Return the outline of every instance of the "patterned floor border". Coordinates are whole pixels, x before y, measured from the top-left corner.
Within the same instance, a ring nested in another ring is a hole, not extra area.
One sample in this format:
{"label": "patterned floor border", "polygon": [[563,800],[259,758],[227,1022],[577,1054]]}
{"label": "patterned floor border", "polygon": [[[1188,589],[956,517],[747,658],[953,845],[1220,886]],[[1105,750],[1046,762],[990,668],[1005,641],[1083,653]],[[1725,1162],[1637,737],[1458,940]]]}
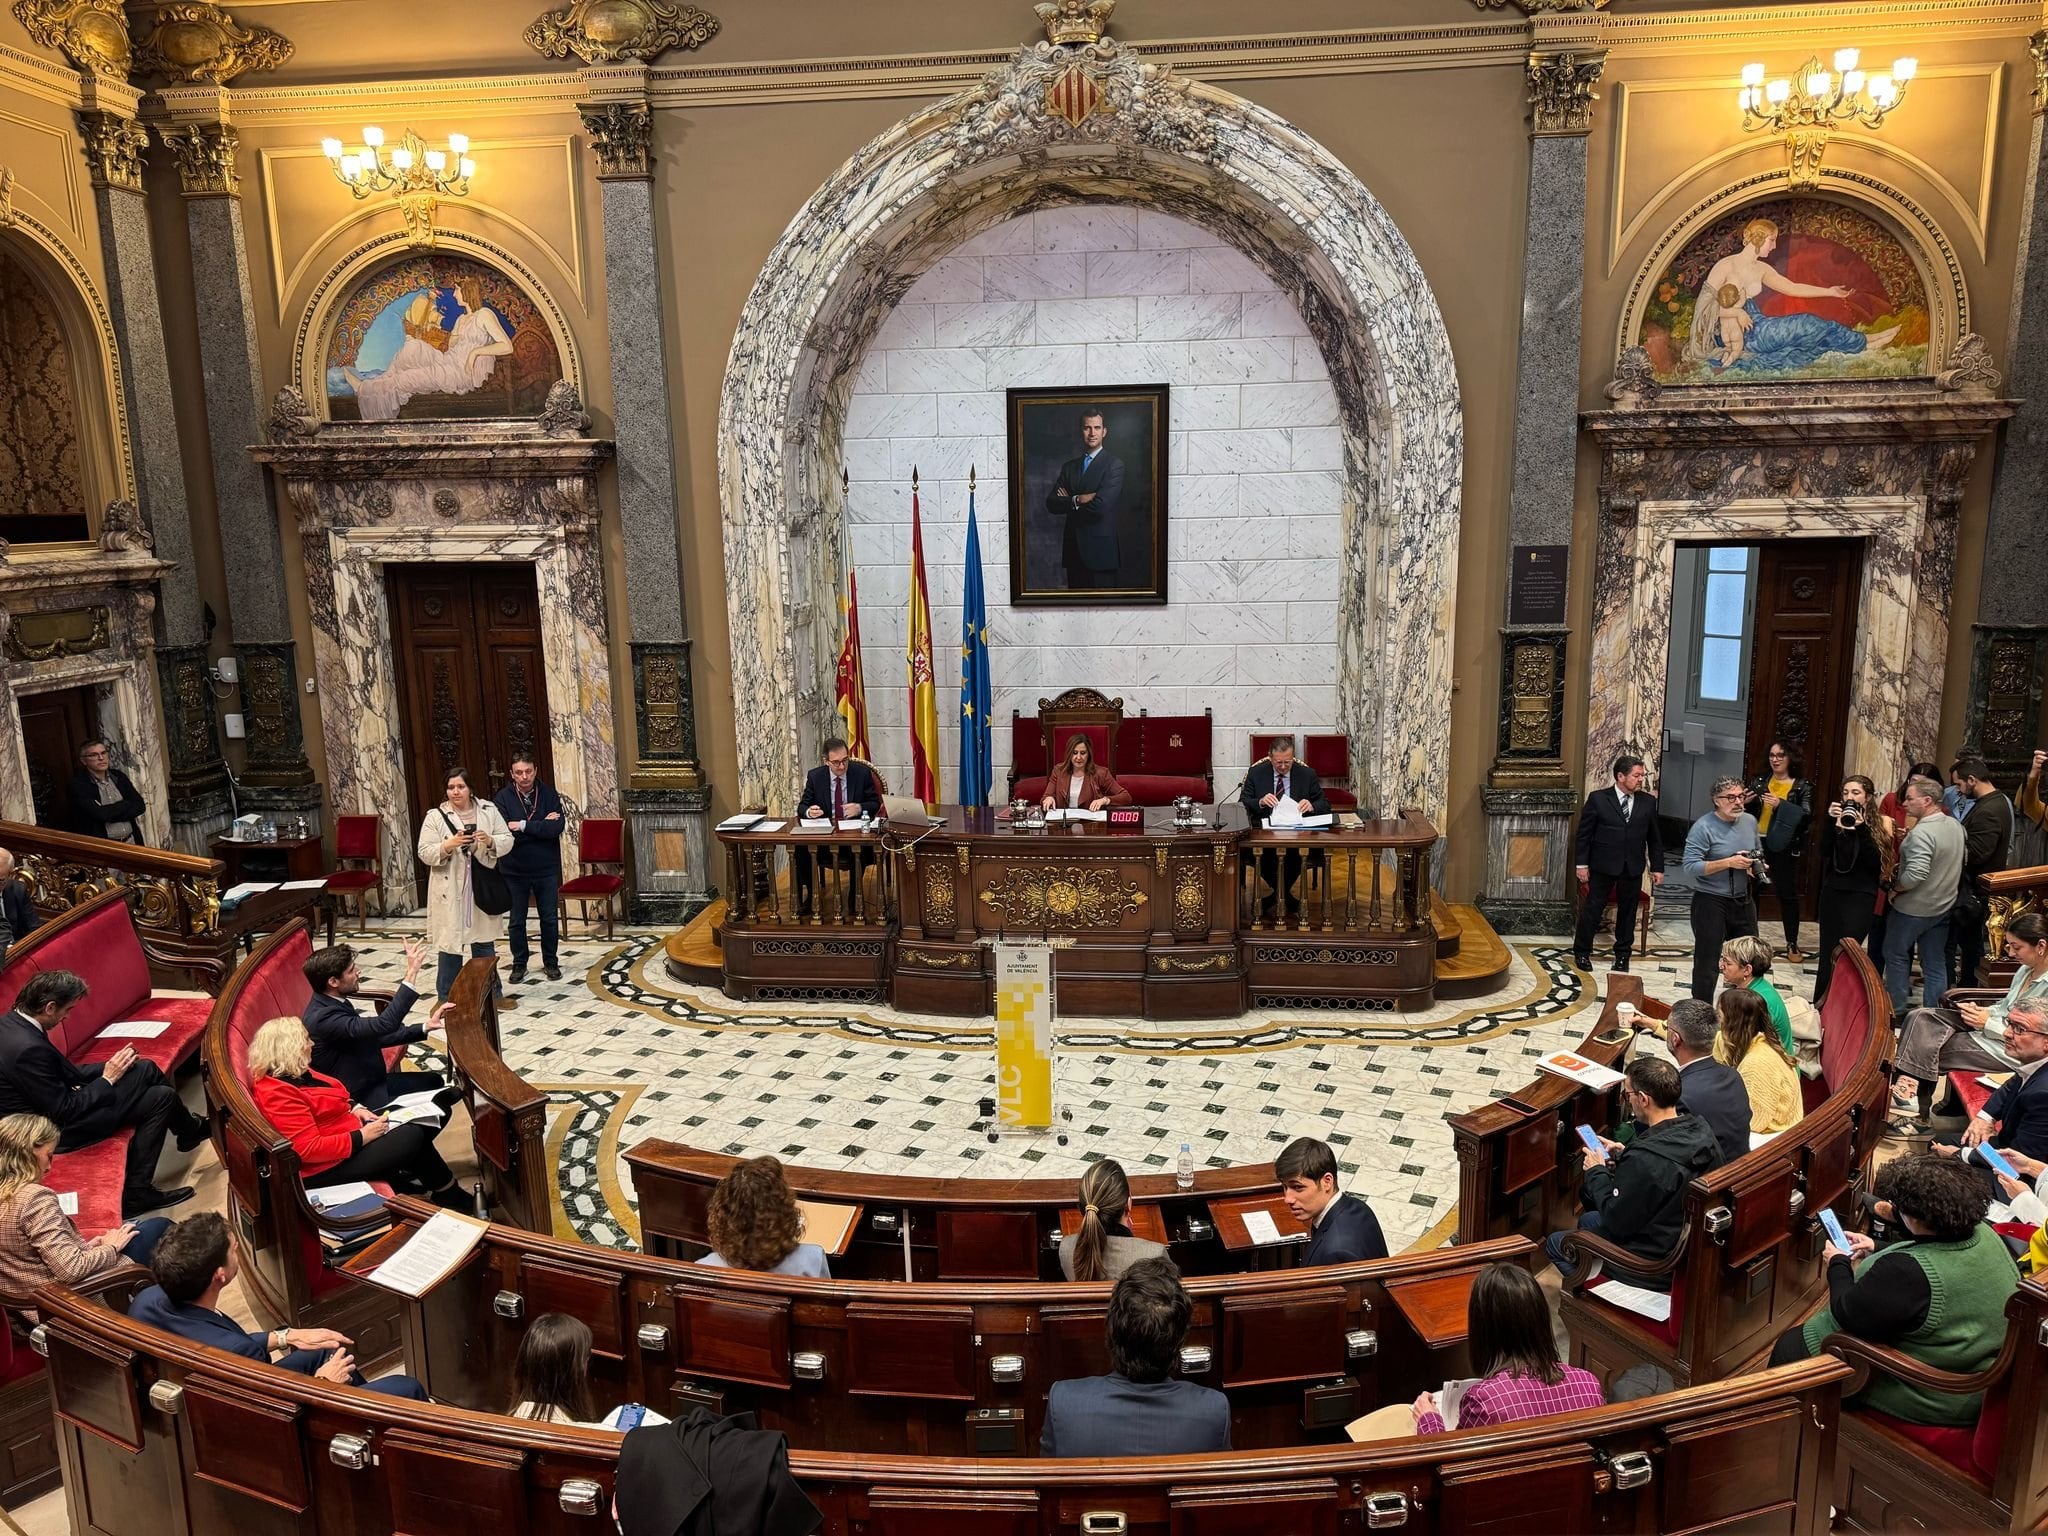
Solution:
{"label": "patterned floor border", "polygon": [[[1274,1017],[1238,1030],[1163,1031],[1134,1021],[1130,1027],[1091,1019],[1057,1029],[1065,1050],[1101,1050],[1147,1055],[1171,1053],[1224,1054],[1323,1043],[1406,1044],[1424,1047],[1470,1044],[1497,1037],[1537,1020],[1572,1010],[1589,1000],[1589,977],[1572,966],[1569,945],[1511,945],[1534,979],[1519,995],[1482,997],[1448,1019],[1410,1024],[1402,1015],[1370,1014],[1351,1020]],[[670,1022],[711,1030],[788,1030],[838,1036],[850,1040],[938,1049],[983,1047],[992,1039],[992,1024],[934,1025],[882,1010],[837,1010],[822,1006],[815,1011],[733,1004],[707,989],[691,988],[657,973],[662,942],[651,938],[631,938],[606,954],[589,974],[589,987],[604,1001]]]}

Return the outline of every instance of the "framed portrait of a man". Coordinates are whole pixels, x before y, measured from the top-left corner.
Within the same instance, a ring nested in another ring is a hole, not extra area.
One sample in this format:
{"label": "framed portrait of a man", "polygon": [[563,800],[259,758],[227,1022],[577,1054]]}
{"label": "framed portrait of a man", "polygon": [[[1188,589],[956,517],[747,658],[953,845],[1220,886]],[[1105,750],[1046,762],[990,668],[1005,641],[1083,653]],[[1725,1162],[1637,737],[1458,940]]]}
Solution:
{"label": "framed portrait of a man", "polygon": [[1116,606],[1167,602],[1167,384],[1101,387],[1012,389],[1007,392],[1010,499],[1010,600],[1013,606]]}

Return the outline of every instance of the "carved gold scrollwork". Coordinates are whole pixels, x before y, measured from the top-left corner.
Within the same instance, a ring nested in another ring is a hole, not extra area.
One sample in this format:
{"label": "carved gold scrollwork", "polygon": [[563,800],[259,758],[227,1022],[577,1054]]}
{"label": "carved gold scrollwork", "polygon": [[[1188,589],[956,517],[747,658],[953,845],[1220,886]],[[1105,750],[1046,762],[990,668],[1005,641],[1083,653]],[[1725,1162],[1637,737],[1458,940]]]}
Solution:
{"label": "carved gold scrollwork", "polygon": [[31,662],[87,654],[107,647],[111,637],[111,617],[109,608],[97,605],[85,608],[36,613],[18,613],[6,630],[5,650],[17,660]]}
{"label": "carved gold scrollwork", "polygon": [[218,925],[220,901],[217,881],[211,876],[199,876],[180,883],[189,914],[192,932],[200,934],[216,932]]}
{"label": "carved gold scrollwork", "polygon": [[1184,931],[1205,931],[1208,926],[1208,900],[1207,883],[1199,865],[1182,864],[1176,872],[1173,895],[1176,927]]}
{"label": "carved gold scrollwork", "polygon": [[1105,927],[1119,924],[1123,916],[1148,904],[1148,896],[1133,882],[1119,880],[1114,869],[1090,869],[1076,864],[1062,867],[1014,866],[982,890],[980,899],[1015,925],[1035,924],[1045,927]]}
{"label": "carved gold scrollwork", "polygon": [[923,886],[923,914],[926,927],[951,928],[957,922],[953,883],[949,872],[942,866],[926,868]]}
{"label": "carved gold scrollwork", "polygon": [[126,83],[133,49],[121,0],[17,0],[12,11],[33,40],[41,46],[55,49],[77,68]]}
{"label": "carved gold scrollwork", "polygon": [[907,947],[899,949],[899,958],[905,963],[929,969],[974,969],[980,964],[979,952],[943,954]]}
{"label": "carved gold scrollwork", "polygon": [[675,5],[662,0],[575,0],[570,4],[542,14],[525,29],[524,41],[546,58],[564,58],[572,52],[586,64],[630,60],[652,61],[671,48],[700,49],[719,29],[719,19],[693,5]]}
{"label": "carved gold scrollwork", "polygon": [[1163,878],[1167,872],[1168,850],[1164,844],[1159,844],[1154,850],[1156,873]]}
{"label": "carved gold scrollwork", "polygon": [[170,880],[164,876],[131,882],[131,888],[135,898],[135,915],[139,926],[175,929],[179,926],[177,922],[177,894]]}
{"label": "carved gold scrollwork", "polygon": [[1191,974],[1227,971],[1231,966],[1234,958],[1228,953],[1216,953],[1200,959],[1193,959],[1167,954],[1158,954],[1153,957],[1153,968],[1161,972]]}
{"label": "carved gold scrollwork", "polygon": [[227,84],[245,71],[275,69],[291,59],[295,46],[279,32],[263,26],[244,26],[217,5],[198,0],[194,3],[159,4],[138,21],[133,63],[137,73],[162,75],[177,84]]}
{"label": "carved gold scrollwork", "polygon": [[1223,843],[1214,843],[1212,847],[1212,859],[1213,867],[1216,872],[1220,873],[1225,869],[1226,847]]}

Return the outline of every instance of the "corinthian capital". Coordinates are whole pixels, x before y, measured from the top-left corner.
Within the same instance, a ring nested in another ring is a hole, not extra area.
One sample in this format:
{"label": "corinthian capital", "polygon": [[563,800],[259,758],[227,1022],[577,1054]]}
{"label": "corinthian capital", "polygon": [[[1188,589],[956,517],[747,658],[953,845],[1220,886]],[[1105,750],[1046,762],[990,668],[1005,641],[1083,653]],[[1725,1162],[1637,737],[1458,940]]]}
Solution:
{"label": "corinthian capital", "polygon": [[644,179],[651,176],[652,110],[645,102],[613,102],[578,106],[597,161],[599,179]]}
{"label": "corinthian capital", "polygon": [[1543,51],[1530,52],[1527,67],[1533,135],[1540,136],[1578,136],[1590,133],[1593,102],[1597,99],[1593,88],[1602,74],[1607,56],[1606,50],[1576,51]]}
{"label": "corinthian capital", "polygon": [[218,122],[198,122],[158,129],[163,142],[172,150],[178,166],[183,194],[188,197],[237,196],[240,189],[235,163],[238,135],[232,124]]}
{"label": "corinthian capital", "polygon": [[82,151],[89,165],[92,185],[96,188],[112,188],[138,192],[142,190],[143,155],[147,144],[147,131],[131,119],[109,111],[79,111],[77,115]]}

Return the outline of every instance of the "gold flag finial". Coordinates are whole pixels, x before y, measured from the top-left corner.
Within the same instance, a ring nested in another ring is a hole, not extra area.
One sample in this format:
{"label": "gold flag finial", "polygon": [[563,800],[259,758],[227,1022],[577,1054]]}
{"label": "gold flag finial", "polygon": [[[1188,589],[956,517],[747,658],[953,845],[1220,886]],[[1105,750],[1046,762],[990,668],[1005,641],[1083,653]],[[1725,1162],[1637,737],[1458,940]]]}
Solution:
{"label": "gold flag finial", "polygon": [[976,471],[975,466],[971,464],[969,477],[970,493],[974,490],[976,482]]}
{"label": "gold flag finial", "polygon": [[919,481],[918,467],[914,464],[912,476],[913,491],[917,489]]}
{"label": "gold flag finial", "polygon": [[1034,11],[1045,28],[1049,39],[1055,46],[1091,45],[1101,41],[1117,0],[1046,0],[1034,6]]}

